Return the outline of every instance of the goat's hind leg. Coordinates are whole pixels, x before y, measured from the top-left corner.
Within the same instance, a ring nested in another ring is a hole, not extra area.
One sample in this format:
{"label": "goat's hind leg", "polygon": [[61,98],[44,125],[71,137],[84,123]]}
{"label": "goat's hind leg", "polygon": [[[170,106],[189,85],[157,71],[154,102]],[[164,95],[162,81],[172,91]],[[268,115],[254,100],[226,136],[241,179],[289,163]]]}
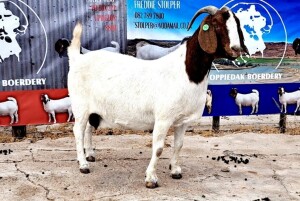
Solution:
{"label": "goat's hind leg", "polygon": [[84,151],[84,138],[85,130],[87,125],[88,117],[82,117],[76,119],[74,124],[73,131],[75,136],[76,144],[77,155],[77,159],[79,162],[80,172],[85,174],[90,173],[89,166],[89,165],[86,159]]}
{"label": "goat's hind leg", "polygon": [[15,123],[18,123],[19,119],[18,118],[18,112],[17,110],[14,114],[14,117]]}
{"label": "goat's hind leg", "polygon": [[181,149],[183,145],[183,140],[187,125],[181,125],[183,126],[175,127],[174,140],[174,146],[173,155],[171,159],[170,165],[171,175],[173,179],[182,179],[181,168],[178,163],[179,154]]}
{"label": "goat's hind leg", "polygon": [[297,103],[296,108],[294,112],[295,115],[298,111],[300,106],[300,100],[298,100]]}
{"label": "goat's hind leg", "polygon": [[255,113],[258,113],[258,107],[259,109],[258,101],[255,106]]}
{"label": "goat's hind leg", "polygon": [[252,106],[252,110],[250,114],[251,114],[251,115],[255,113],[256,105],[254,103]]}
{"label": "goat's hind leg", "polygon": [[85,152],[86,160],[90,162],[95,162],[95,154],[94,150],[92,146],[92,127],[88,122],[85,130],[84,141],[84,148]]}
{"label": "goat's hind leg", "polygon": [[14,114],[11,114],[9,115],[11,120],[10,119],[10,124],[11,126],[14,122]]}
{"label": "goat's hind leg", "polygon": [[68,117],[67,122],[70,122],[72,118],[73,114],[71,109],[68,109]]}

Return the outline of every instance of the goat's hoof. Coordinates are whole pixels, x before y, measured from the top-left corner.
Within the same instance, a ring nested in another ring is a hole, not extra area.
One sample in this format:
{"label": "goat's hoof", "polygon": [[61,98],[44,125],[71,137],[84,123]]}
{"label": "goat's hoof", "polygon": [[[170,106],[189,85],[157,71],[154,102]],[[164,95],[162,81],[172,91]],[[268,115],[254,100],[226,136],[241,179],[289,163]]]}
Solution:
{"label": "goat's hoof", "polygon": [[181,179],[182,178],[182,174],[178,173],[180,174],[173,174],[171,175],[173,179]]}
{"label": "goat's hoof", "polygon": [[150,188],[153,189],[159,187],[158,183],[156,182],[146,182],[146,188]]}
{"label": "goat's hoof", "polygon": [[87,159],[86,160],[90,162],[95,162],[96,160],[94,156],[89,156],[85,158]]}
{"label": "goat's hoof", "polygon": [[84,174],[89,174],[90,172],[91,171],[87,168],[80,168],[80,172]]}

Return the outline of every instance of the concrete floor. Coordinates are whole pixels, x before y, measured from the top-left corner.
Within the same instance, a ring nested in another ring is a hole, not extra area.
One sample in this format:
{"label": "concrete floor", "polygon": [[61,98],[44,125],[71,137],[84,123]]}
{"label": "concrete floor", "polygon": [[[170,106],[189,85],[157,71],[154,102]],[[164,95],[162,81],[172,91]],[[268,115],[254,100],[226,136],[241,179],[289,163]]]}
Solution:
{"label": "concrete floor", "polygon": [[0,198],[4,201],[23,200],[34,201],[53,200],[57,201],[70,200],[198,200],[224,201],[229,200],[300,200],[300,135],[264,134],[256,134],[252,132],[239,133],[222,135],[222,130],[219,137],[204,137],[197,135],[186,135],[184,145],[181,154],[181,159],[183,178],[179,180],[172,179],[168,168],[173,146],[173,136],[167,136],[167,144],[172,146],[166,146],[159,162],[157,172],[159,179],[159,187],[155,189],[147,189],[144,184],[145,172],[151,156],[151,136],[131,134],[106,136],[102,135],[93,137],[96,153],[96,162],[90,164],[91,173],[86,175],[80,174],[76,158],[74,137],[68,137],[53,139],[46,138],[33,143],[29,140],[11,143],[0,143]]}

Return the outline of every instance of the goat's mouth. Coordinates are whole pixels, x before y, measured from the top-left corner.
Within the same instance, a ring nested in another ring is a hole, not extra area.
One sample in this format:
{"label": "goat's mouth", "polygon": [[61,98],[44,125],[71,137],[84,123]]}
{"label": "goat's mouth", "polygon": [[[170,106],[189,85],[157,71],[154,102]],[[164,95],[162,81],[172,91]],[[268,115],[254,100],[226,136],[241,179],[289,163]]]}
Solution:
{"label": "goat's mouth", "polygon": [[237,58],[241,55],[242,51],[243,51],[242,48],[238,47],[234,47],[236,46],[230,48],[231,52],[230,50],[230,56],[236,59]]}
{"label": "goat's mouth", "polygon": [[247,48],[245,51],[243,48],[237,47],[233,47],[229,48],[229,52],[228,50],[227,52],[229,59],[234,60],[242,55],[243,53],[248,54],[249,54]]}
{"label": "goat's mouth", "polygon": [[236,59],[241,55],[240,52],[232,50],[233,51],[227,52],[227,58],[230,60],[235,60]]}

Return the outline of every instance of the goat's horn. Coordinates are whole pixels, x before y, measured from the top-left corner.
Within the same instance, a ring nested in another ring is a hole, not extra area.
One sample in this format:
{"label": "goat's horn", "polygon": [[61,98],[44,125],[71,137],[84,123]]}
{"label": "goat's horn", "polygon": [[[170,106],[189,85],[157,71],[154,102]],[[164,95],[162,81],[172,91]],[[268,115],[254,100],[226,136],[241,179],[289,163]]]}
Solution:
{"label": "goat's horn", "polygon": [[218,10],[218,8],[214,6],[208,6],[204,7],[198,10],[193,17],[188,26],[188,30],[187,28],[188,32],[189,30],[197,17],[201,14],[204,13],[209,13],[210,15],[214,15]]}

